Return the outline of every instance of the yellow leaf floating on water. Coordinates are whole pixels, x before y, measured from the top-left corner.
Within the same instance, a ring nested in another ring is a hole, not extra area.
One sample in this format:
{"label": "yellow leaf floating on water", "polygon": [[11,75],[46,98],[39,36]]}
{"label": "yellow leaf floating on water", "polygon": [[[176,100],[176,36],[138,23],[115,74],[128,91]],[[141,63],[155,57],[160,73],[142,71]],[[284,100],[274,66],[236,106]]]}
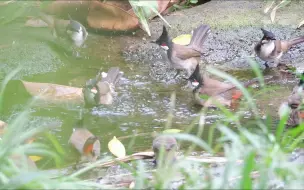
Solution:
{"label": "yellow leaf floating on water", "polygon": [[190,43],[192,36],[191,34],[185,34],[178,36],[172,40],[175,44],[183,45],[187,45],[190,44]]}
{"label": "yellow leaf floating on water", "polygon": [[108,148],[112,154],[119,158],[125,157],[126,155],[126,151],[124,145],[114,136],[112,140],[108,143]]}
{"label": "yellow leaf floating on water", "polygon": [[166,129],[168,130],[164,130],[163,133],[179,133],[183,130],[177,129]]}
{"label": "yellow leaf floating on water", "polygon": [[42,159],[42,157],[38,156],[29,156],[29,157],[32,161],[36,162]]}

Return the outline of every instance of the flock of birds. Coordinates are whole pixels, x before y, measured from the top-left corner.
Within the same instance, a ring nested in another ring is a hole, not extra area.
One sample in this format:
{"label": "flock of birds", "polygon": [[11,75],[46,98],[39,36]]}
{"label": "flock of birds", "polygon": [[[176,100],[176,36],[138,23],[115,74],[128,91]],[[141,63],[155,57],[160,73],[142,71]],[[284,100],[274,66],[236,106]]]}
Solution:
{"label": "flock of birds", "polygon": [[[166,27],[164,25],[161,36],[157,40],[152,42],[157,44],[162,48],[166,50],[168,58],[172,67],[176,69],[177,73],[174,78],[184,69],[187,73],[188,84],[194,87],[193,93],[197,103],[207,107],[211,107],[215,106],[214,101],[221,104],[232,108],[242,97],[242,93],[235,85],[219,81],[201,73],[199,65],[203,51],[204,42],[207,38],[211,30],[209,26],[203,24],[194,29],[189,45],[181,45],[174,43],[168,34]],[[254,50],[257,56],[261,59],[265,61],[265,66],[269,68],[269,63],[273,62],[275,68],[279,63],[280,59],[284,53],[288,51],[294,45],[304,42],[304,36],[297,37],[289,40],[278,40],[272,32],[262,29],[263,35],[262,39],[255,45]],[[107,104],[112,102],[113,86],[115,86],[121,75],[118,68],[113,68],[107,75],[88,81],[83,89],[84,97],[86,105],[93,106],[104,103],[101,101],[106,98],[110,100]],[[87,38],[88,34],[84,26],[71,18],[68,24],[63,24],[55,19],[52,19],[44,14],[39,15],[51,28],[54,36],[66,38],[77,47],[81,47]],[[296,126],[304,119],[304,109],[299,106],[303,103],[304,91],[304,73],[303,71],[300,81],[291,93],[286,102],[282,103],[279,113],[286,108],[290,110],[290,116],[287,125]],[[82,145],[77,148],[82,155],[89,155],[94,158],[98,157],[100,148],[99,140],[89,133],[87,137],[83,137],[83,131],[78,136],[76,141],[83,141]],[[166,155],[174,159],[174,153],[177,149],[177,142],[173,137],[161,135],[155,138],[153,142],[153,150],[157,159],[160,149],[164,148]],[[258,82],[257,78],[242,84],[246,87]],[[206,101],[200,98],[198,94],[203,94],[211,97]],[[100,85],[99,80],[105,81],[107,85]],[[101,93],[102,89],[106,89],[106,96]]]}

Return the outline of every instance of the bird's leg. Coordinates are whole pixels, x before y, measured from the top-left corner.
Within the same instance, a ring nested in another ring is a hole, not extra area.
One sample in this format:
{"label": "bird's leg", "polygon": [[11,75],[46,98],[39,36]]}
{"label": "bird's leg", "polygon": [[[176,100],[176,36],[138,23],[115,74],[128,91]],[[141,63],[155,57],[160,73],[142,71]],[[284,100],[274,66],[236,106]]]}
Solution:
{"label": "bird's leg", "polygon": [[267,61],[264,63],[264,66],[267,68],[265,69],[269,69],[270,68]]}
{"label": "bird's leg", "polygon": [[180,70],[177,70],[177,72],[175,76],[174,75],[174,79],[180,74]]}

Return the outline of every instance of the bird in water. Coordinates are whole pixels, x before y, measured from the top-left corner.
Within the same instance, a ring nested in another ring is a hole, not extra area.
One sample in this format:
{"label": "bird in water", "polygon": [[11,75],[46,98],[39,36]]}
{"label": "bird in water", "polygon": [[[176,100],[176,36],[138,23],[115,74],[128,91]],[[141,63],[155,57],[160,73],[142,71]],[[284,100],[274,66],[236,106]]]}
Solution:
{"label": "bird in water", "polygon": [[287,52],[291,47],[297,44],[304,42],[304,36],[302,36],[294,38],[287,40],[278,40],[273,33],[262,28],[261,28],[263,35],[262,39],[255,45],[254,50],[258,57],[264,61],[265,61],[265,67],[269,69],[269,66],[268,62],[274,62],[274,66],[276,67],[279,63],[279,61],[283,54]]}
{"label": "bird in water", "polygon": [[113,67],[109,69],[108,73],[103,72],[97,75],[96,78],[88,80],[82,90],[85,102],[85,106],[87,107],[91,107],[96,106],[101,104],[108,105],[113,103],[113,96],[115,93],[114,89],[116,84],[118,83],[123,74],[124,73],[120,71],[118,67]]}
{"label": "bird in water", "polygon": [[[164,161],[167,163],[174,162],[176,159],[176,152],[178,149],[178,147],[176,139],[174,137],[167,135],[158,135],[153,141],[152,147],[154,154],[155,159],[153,163],[157,165],[160,161]],[[162,155],[161,152],[161,151],[163,151]],[[160,156],[161,155],[163,156]]]}
{"label": "bird in water", "polygon": [[[234,109],[238,107],[239,102],[243,96],[242,92],[235,85],[231,83],[227,83],[219,81],[220,80],[213,79],[208,76],[204,74],[202,75],[200,72],[199,65],[197,65],[195,70],[192,74],[188,79],[191,83],[195,87],[193,91],[197,103],[205,107],[218,107],[214,103],[214,101],[223,105]],[[253,84],[255,84],[259,82],[260,81],[256,78],[245,82],[243,84],[244,87],[248,87]],[[199,96],[202,95],[206,95],[209,97],[206,101]],[[266,79],[268,80],[273,77],[267,77]]]}
{"label": "bird in water", "polygon": [[304,121],[304,72],[302,72],[301,77],[299,82],[293,89],[291,93],[286,102],[284,102],[280,105],[279,112],[278,110],[280,118],[282,118],[285,113],[285,111],[286,109],[289,113],[289,117],[287,121],[287,126],[293,127],[297,126],[302,122]]}
{"label": "bird in water", "polygon": [[76,149],[79,155],[79,157],[78,161],[96,161],[96,160],[100,155],[100,142],[98,138],[94,135],[87,129],[84,126],[84,119],[82,118],[75,123],[75,126],[68,142],[71,145]]}
{"label": "bird in water", "polygon": [[[64,39],[70,43],[75,47],[78,48],[83,47],[84,44],[87,39],[88,35],[88,33],[86,29],[81,23],[77,21],[72,19],[70,15],[67,16],[69,16],[69,20],[64,20],[58,19],[53,16],[45,14],[46,13],[39,12],[39,16],[43,21],[47,23],[47,24],[51,30],[53,36],[57,39],[62,38],[60,39]],[[76,56],[80,56],[78,52],[76,52]]]}

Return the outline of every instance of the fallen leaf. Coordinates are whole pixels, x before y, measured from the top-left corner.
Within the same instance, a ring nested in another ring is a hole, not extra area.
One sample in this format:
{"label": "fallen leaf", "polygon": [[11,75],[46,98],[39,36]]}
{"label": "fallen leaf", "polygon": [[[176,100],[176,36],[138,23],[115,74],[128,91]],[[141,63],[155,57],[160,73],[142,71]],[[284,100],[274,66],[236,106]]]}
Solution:
{"label": "fallen leaf", "polygon": [[47,101],[51,103],[76,102],[74,103],[84,103],[82,91],[82,88],[73,87],[67,86],[48,83],[38,83],[32,82],[22,81],[23,84],[28,93],[32,95],[32,96],[36,96],[41,100]]}
{"label": "fallen leaf", "polygon": [[172,40],[175,44],[183,45],[187,45],[190,44],[190,43],[192,36],[191,34],[185,34],[178,36]]}
{"label": "fallen leaf", "polygon": [[303,24],[304,26],[304,20],[302,20],[299,24],[297,28],[300,28]]}
{"label": "fallen leaf", "polygon": [[132,181],[129,186],[129,189],[133,189],[135,187],[135,183],[136,182]]}
{"label": "fallen leaf", "polygon": [[[10,157],[16,165],[16,166],[20,168],[23,167],[22,163],[23,157],[22,159],[22,155],[14,153],[14,155],[13,153]],[[32,160],[28,157],[27,158],[27,165],[29,169],[37,169],[37,167],[34,161]]]}
{"label": "fallen leaf", "polygon": [[125,157],[126,155],[126,151],[124,145],[114,136],[112,140],[108,143],[108,148],[112,154],[119,158]]}
{"label": "fallen leaf", "polygon": [[119,7],[113,4],[112,4],[105,2],[96,1],[92,1],[90,5],[90,10],[87,19],[88,25],[93,28],[98,29],[114,30],[123,31],[138,28],[139,24],[138,18]]}
{"label": "fallen leaf", "polygon": [[168,130],[164,130],[163,133],[179,133],[183,130],[177,129],[166,129]]}
{"label": "fallen leaf", "polygon": [[32,161],[36,162],[42,159],[42,157],[38,156],[29,156],[29,157]]}
{"label": "fallen leaf", "polygon": [[288,0],[283,0],[276,6],[275,6],[271,12],[270,17],[272,22],[274,22],[277,9],[278,9],[285,6],[291,2]]}
{"label": "fallen leaf", "polygon": [[273,2],[267,4],[264,10],[265,15],[267,13],[269,13],[267,12],[271,9],[275,2],[275,0],[271,1]]}

